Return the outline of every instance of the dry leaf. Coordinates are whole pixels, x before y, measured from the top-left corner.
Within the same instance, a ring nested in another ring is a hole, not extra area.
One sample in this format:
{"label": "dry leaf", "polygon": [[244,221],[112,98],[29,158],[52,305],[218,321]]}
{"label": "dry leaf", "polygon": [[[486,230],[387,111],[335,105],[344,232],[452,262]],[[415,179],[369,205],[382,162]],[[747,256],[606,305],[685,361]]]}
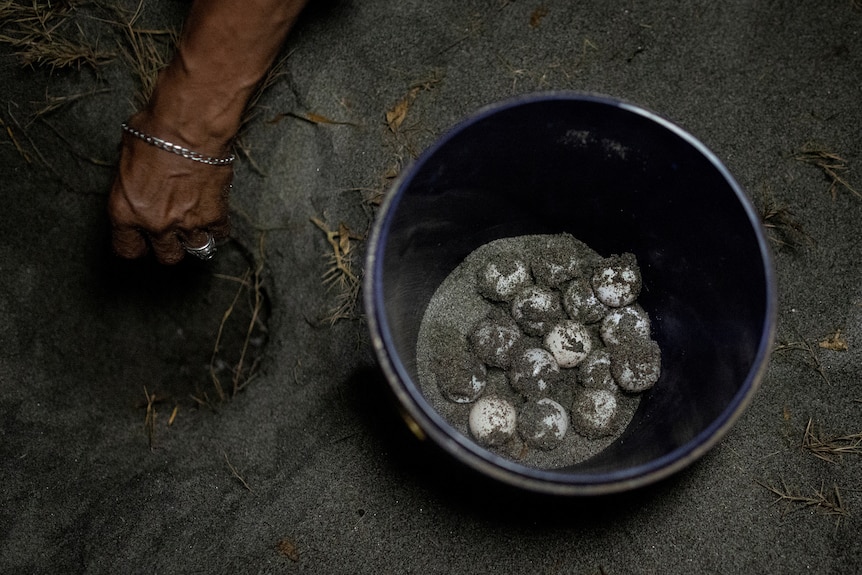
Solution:
{"label": "dry leaf", "polygon": [[350,238],[351,234],[349,229],[344,222],[340,223],[338,235],[339,237],[339,247],[343,255],[347,255],[350,250]]}
{"label": "dry leaf", "polygon": [[383,178],[388,180],[396,178],[400,174],[400,169],[398,165],[392,165],[383,173]]}
{"label": "dry leaf", "polygon": [[288,538],[282,538],[276,545],[276,549],[278,553],[286,557],[292,561],[297,562],[299,561],[300,555],[296,545]]}
{"label": "dry leaf", "polygon": [[396,132],[400,127],[404,121],[411,105],[417,96],[421,87],[418,86],[411,89],[391,110],[387,111],[385,116],[387,124],[391,131]]}
{"label": "dry leaf", "polygon": [[849,347],[845,339],[842,337],[840,328],[832,335],[819,343],[819,347],[833,351],[847,351]]}
{"label": "dry leaf", "polygon": [[540,6],[533,11],[530,17],[530,27],[535,29],[540,26],[542,19],[548,14],[549,10],[546,6]]}

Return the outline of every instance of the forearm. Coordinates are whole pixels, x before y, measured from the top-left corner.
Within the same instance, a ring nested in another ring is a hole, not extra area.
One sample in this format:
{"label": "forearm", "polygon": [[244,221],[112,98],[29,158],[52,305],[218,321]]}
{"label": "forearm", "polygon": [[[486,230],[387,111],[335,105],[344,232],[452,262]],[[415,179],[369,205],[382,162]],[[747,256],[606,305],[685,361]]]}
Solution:
{"label": "forearm", "polygon": [[158,132],[170,131],[177,138],[205,153],[222,155],[226,144],[237,132],[245,106],[276,57],[285,38],[307,0],[196,0],[191,8],[174,60],[161,74],[147,109],[149,129]]}

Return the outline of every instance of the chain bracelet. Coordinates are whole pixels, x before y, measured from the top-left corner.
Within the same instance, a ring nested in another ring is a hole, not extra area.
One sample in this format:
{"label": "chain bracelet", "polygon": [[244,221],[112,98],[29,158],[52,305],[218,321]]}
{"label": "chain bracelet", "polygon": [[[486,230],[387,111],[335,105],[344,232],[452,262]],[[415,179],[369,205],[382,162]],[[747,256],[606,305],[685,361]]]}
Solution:
{"label": "chain bracelet", "polygon": [[235,155],[231,154],[226,157],[221,158],[209,156],[190,150],[186,148],[146,134],[131,127],[125,123],[121,123],[122,127],[124,131],[138,138],[151,145],[161,149],[181,156],[187,159],[209,165],[218,166],[224,166],[232,164],[235,159]]}

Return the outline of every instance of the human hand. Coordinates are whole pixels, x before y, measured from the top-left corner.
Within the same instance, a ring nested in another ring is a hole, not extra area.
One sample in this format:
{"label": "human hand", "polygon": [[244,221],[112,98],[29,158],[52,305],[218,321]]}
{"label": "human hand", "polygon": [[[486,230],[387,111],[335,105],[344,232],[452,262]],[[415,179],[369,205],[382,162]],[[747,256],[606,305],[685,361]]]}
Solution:
{"label": "human hand", "polygon": [[[204,246],[212,236],[216,240],[229,236],[228,196],[233,176],[232,166],[216,166],[197,162],[154,146],[128,133],[124,133],[118,172],[110,192],[108,208],[112,226],[112,241],[115,252],[122,257],[131,259],[143,257],[151,248],[159,262],[166,264],[177,264],[186,254],[185,247],[194,248]],[[129,125],[146,133],[151,122],[146,110],[129,120]],[[179,136],[169,137],[162,132],[161,137],[172,143],[193,149],[193,144],[181,140]]]}

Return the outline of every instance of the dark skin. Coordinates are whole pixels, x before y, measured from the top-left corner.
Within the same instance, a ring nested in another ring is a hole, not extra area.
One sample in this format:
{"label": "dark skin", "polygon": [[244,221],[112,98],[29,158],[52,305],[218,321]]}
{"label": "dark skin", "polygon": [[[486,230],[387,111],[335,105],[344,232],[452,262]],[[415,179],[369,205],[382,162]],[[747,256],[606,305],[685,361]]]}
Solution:
{"label": "dark skin", "polygon": [[[307,0],[194,0],[177,51],[170,65],[160,74],[153,94],[146,107],[128,120],[128,125],[139,131],[208,156],[222,158],[229,155],[245,106],[276,57],[283,42]],[[218,240],[230,234],[228,193],[233,177],[233,167],[202,164],[156,147],[124,132],[118,172],[109,195],[108,210],[112,225],[113,248],[119,256],[131,259],[142,257],[152,250],[159,263],[175,264],[186,256],[183,246],[196,247],[204,245],[210,233]]]}

